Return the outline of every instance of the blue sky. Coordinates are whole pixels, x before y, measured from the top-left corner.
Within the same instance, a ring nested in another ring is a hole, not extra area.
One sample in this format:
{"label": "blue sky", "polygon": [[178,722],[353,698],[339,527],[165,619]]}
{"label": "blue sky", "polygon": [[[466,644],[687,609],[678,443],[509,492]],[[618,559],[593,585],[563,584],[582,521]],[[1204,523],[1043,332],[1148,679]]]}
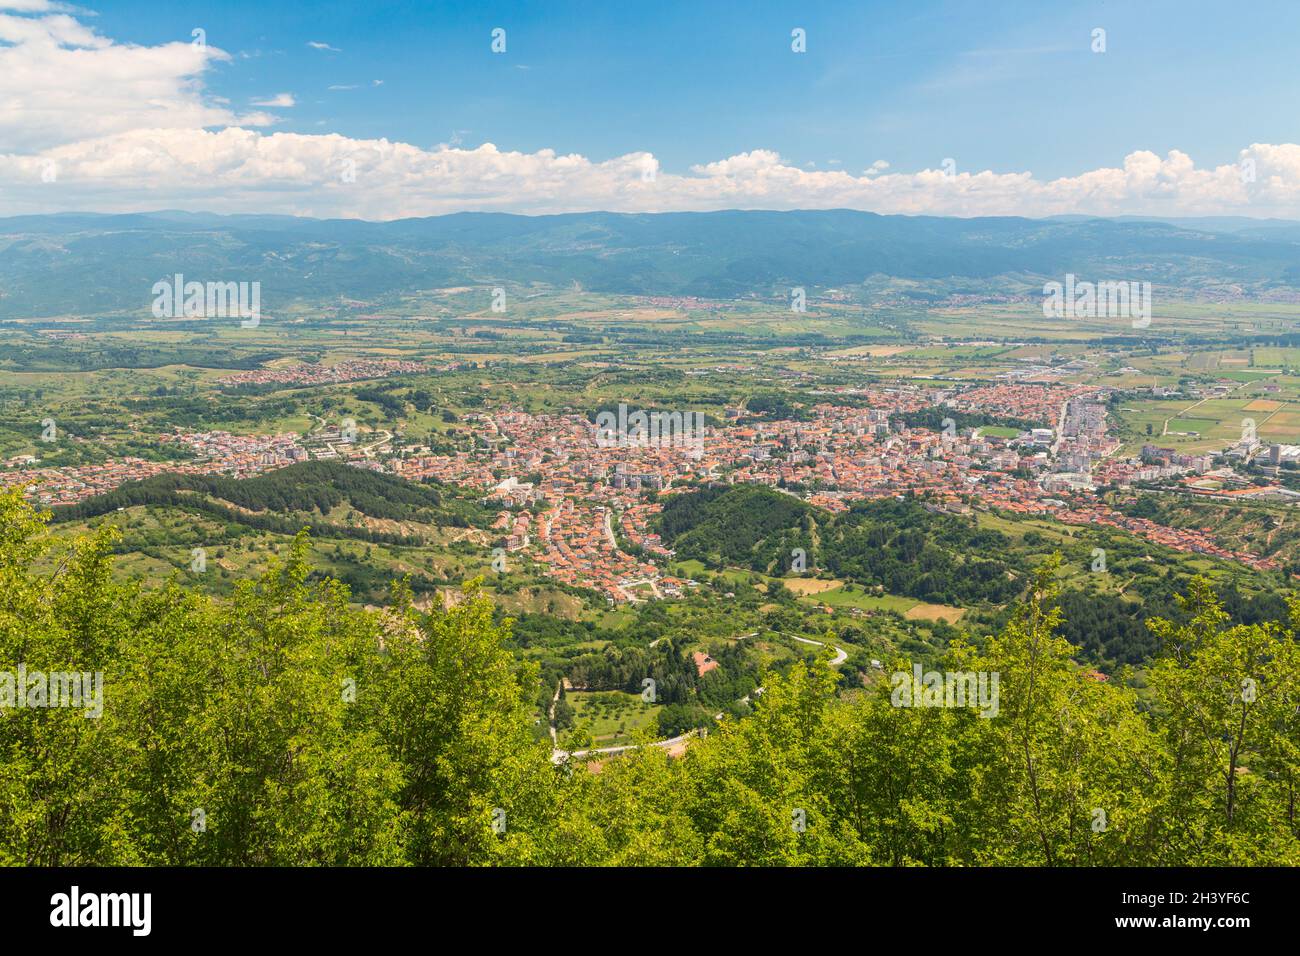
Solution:
{"label": "blue sky", "polygon": [[[798,3],[742,2],[460,3],[106,0],[0,0],[0,215],[73,209],[107,211],[173,208],[386,219],[469,210],[539,213],[600,209],[645,212],[731,208],[854,208],[886,213],[960,215],[1230,215],[1300,218],[1300,2],[935,0]],[[506,30],[506,52],[492,52],[492,30]],[[806,31],[806,53],[791,50],[795,28]],[[1093,51],[1097,29],[1105,31],[1105,52]],[[204,30],[206,47],[189,42],[195,28]]]}
{"label": "blue sky", "polygon": [[[236,104],[287,91],[298,100],[276,129],[403,140],[426,148],[442,142],[493,143],[505,150],[577,152],[596,160],[647,149],[671,172],[755,148],[772,149],[794,165],[859,170],[882,158],[896,169],[920,169],[952,156],[962,169],[1032,170],[1037,177],[1056,177],[1118,162],[1133,149],[1184,150],[1201,163],[1230,162],[1248,142],[1292,142],[1300,116],[1300,87],[1295,66],[1300,39],[1300,3],[1113,3],[992,2],[664,3],[422,3],[266,2],[168,3],[116,0],[98,7],[95,29],[122,42],[161,44],[202,25],[212,45],[249,58],[222,65],[207,77],[208,89]],[[507,30],[507,53],[491,54],[489,32],[499,26]],[[790,52],[790,29],[807,29],[808,53]],[[1091,30],[1106,29],[1106,53],[1091,52]],[[328,43],[340,52],[311,49],[308,42]]]}

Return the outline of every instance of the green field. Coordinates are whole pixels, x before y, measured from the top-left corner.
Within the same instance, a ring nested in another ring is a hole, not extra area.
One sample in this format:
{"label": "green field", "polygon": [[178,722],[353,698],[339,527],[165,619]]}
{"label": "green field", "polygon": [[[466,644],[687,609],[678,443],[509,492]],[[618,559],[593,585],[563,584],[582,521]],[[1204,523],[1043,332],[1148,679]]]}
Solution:
{"label": "green field", "polygon": [[[595,749],[630,744],[637,731],[645,729],[653,731],[656,727],[661,705],[643,702],[638,694],[615,691],[599,691],[595,692],[569,691],[565,697],[574,710],[574,729],[580,729],[590,733]],[[571,741],[572,732],[561,734],[559,740],[562,747]]]}

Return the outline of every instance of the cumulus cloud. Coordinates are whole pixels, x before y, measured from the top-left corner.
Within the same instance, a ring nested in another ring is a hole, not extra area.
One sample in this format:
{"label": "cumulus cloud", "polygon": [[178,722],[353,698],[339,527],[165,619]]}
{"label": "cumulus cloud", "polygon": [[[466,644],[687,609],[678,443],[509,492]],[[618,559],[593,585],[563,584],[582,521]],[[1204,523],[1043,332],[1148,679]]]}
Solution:
{"label": "cumulus cloud", "polygon": [[260,114],[238,115],[202,95],[202,75],[216,63],[231,60],[227,52],[197,41],[181,40],[153,47],[116,43],[62,11],[64,5],[37,0],[0,0],[0,142],[4,149],[27,153],[79,140],[146,128],[186,130],[227,125],[261,126],[271,121]]}
{"label": "cumulus cloud", "polygon": [[[456,133],[451,142],[430,149],[391,140],[265,131],[277,119],[265,113],[238,115],[204,92],[204,74],[230,56],[213,46],[180,41],[150,47],[119,43],[96,33],[53,0],[0,0],[0,214],[66,210],[122,211],[170,207],[223,212],[269,212],[387,219],[471,210],[547,213],[597,209],[638,212],[755,208],[853,208],[884,213],[1041,216],[1058,214],[1239,215],[1300,217],[1300,145],[1251,143],[1231,163],[1201,168],[1184,152],[1133,151],[1116,165],[1056,179],[1039,179],[1029,171],[926,169],[901,172],[880,159],[857,175],[841,168],[802,168],[771,150],[756,149],[668,173],[648,150],[602,159],[548,149],[526,152],[500,149],[491,143],[464,149]],[[274,108],[294,106],[293,94],[281,93],[254,104]]]}
{"label": "cumulus cloud", "polygon": [[[1061,213],[1181,215],[1231,214],[1300,216],[1300,144],[1254,144],[1240,151],[1239,162],[1201,169],[1184,153],[1131,152],[1120,165],[1053,180],[1038,180],[1028,172],[946,172],[940,169],[855,175],[843,170],[806,170],[785,162],[774,151],[756,150],[694,167],[686,174],[665,173],[653,155],[643,151],[597,162],[575,153],[506,151],[488,142],[473,149],[444,145],[431,150],[385,139],[359,140],[333,134],[267,133],[235,126],[214,130],[141,129],[53,147],[30,155],[0,155],[0,177],[16,184],[1,199],[11,213],[34,207],[118,210],[172,206],[219,211],[266,211],[387,219],[472,209],[542,213],[597,209],[636,212],[754,208],[849,208],[904,214],[1047,216]],[[57,185],[42,181],[41,173],[52,162],[59,170]]]}

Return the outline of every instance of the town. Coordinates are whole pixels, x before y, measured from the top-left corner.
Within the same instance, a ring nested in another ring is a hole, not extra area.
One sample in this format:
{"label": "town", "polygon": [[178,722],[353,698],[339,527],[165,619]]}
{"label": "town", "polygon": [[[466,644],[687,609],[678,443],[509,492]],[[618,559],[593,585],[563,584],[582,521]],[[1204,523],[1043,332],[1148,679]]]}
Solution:
{"label": "town", "polygon": [[[1183,455],[1148,444],[1139,457],[1121,458],[1109,428],[1104,387],[1003,382],[967,388],[932,388],[906,384],[852,389],[852,406],[825,400],[798,420],[753,415],[738,407],[726,408],[722,423],[704,429],[700,442],[602,440],[602,430],[581,414],[530,414],[507,405],[463,417],[475,440],[464,450],[436,453],[421,445],[392,447],[390,432],[355,433],[332,423],[308,435],[239,436],[224,432],[171,432],[156,439],[185,449],[190,460],[159,463],[132,458],[76,467],[43,468],[30,456],[8,462],[0,483],[21,486],[43,507],[71,504],[165,471],[246,477],[314,458],[333,458],[414,481],[431,480],[470,489],[501,509],[493,528],[505,553],[536,563],[546,575],[562,583],[600,592],[611,604],[679,596],[696,584],[667,572],[670,553],[651,529],[663,497],[699,483],[755,483],[782,489],[831,512],[847,510],[853,501],[915,495],[953,513],[987,510],[1052,517],[1067,524],[1115,527],[1176,550],[1228,559],[1263,571],[1277,568],[1276,560],[1225,548],[1201,530],[1170,528],[1110,509],[1095,492],[1100,486],[1122,489],[1153,481],[1180,482],[1192,494],[1300,497],[1277,485],[1247,485],[1211,454]],[[906,417],[928,411],[1047,423],[1021,430],[944,427],[908,427]],[[1265,450],[1257,441],[1249,454]]]}

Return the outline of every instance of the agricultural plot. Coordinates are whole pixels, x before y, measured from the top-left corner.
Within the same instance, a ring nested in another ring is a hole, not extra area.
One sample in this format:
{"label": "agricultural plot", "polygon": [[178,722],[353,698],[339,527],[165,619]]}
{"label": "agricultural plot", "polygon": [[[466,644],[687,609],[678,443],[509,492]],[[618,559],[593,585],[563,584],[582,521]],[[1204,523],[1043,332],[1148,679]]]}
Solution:
{"label": "agricultural plot", "polygon": [[[629,745],[639,730],[656,728],[661,705],[644,702],[640,695],[618,691],[568,691],[566,699],[574,711],[573,728],[590,733],[594,748]],[[560,735],[561,746],[567,745],[574,736],[572,731]]]}

